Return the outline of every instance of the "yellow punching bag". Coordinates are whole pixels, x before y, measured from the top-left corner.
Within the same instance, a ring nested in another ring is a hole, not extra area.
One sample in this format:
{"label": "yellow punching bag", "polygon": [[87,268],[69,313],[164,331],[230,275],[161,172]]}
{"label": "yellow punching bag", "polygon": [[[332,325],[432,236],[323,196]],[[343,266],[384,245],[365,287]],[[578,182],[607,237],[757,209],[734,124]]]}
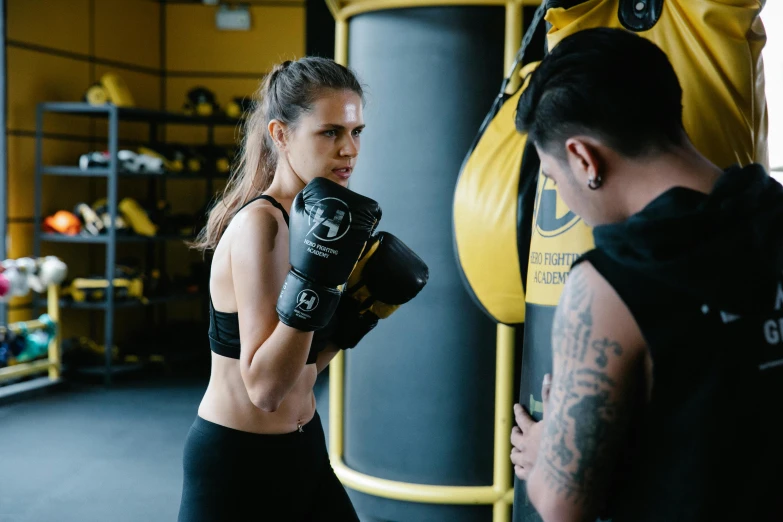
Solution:
{"label": "yellow punching bag", "polygon": [[[527,217],[525,200],[532,200],[535,193],[535,177],[539,169],[539,161],[524,163],[524,153],[528,145],[526,137],[515,131],[514,115],[518,101],[526,86],[526,82],[513,95],[506,97],[485,125],[480,137],[464,164],[455,191],[453,215],[455,249],[465,284],[478,306],[497,322],[510,325],[523,323],[525,316],[523,277],[527,262],[526,254],[520,255],[520,250],[526,253],[530,234],[519,235],[519,223]],[[521,69],[520,76],[525,79],[540,62],[534,62]],[[523,228],[529,230],[529,222]]]}
{"label": "yellow punching bag", "polygon": [[514,118],[518,101],[527,86],[526,78],[534,71],[544,54],[544,16],[547,6],[541,5],[533,16],[509,75],[502,83],[500,91],[462,165],[455,189],[453,204],[453,234],[456,259],[465,287],[477,305],[495,322],[508,325],[522,325],[525,320],[525,289],[532,214],[536,190],[536,179],[540,166],[535,149],[515,128]]}
{"label": "yellow punching bag", "polygon": [[[548,0],[545,19],[548,23],[547,48],[552,49],[564,38],[581,30],[598,27],[626,28],[656,43],[668,56],[682,85],[684,127],[696,148],[721,168],[755,162],[768,166],[766,105],[761,51],[767,39],[759,15],[764,2],[757,0],[598,0],[576,1]],[[551,371],[551,330],[553,314],[572,261],[593,246],[591,230],[565,207],[551,183],[539,175],[527,273],[526,320],[520,392],[520,401],[540,420],[542,411],[540,391],[544,374]],[[518,481],[515,485],[514,522],[541,520],[528,502],[523,486]]]}

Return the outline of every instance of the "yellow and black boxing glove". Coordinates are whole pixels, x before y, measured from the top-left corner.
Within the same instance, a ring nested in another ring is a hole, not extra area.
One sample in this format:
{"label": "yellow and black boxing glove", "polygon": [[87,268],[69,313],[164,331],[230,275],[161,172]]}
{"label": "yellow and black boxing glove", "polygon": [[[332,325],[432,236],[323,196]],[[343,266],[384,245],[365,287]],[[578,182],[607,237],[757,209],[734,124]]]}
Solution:
{"label": "yellow and black boxing glove", "polygon": [[330,341],[335,345],[343,349],[355,347],[363,337],[375,327],[380,319],[386,319],[401,306],[416,297],[426,284],[429,276],[428,266],[418,255],[395,236],[387,232],[381,232],[371,238],[350,276],[334,317]]}

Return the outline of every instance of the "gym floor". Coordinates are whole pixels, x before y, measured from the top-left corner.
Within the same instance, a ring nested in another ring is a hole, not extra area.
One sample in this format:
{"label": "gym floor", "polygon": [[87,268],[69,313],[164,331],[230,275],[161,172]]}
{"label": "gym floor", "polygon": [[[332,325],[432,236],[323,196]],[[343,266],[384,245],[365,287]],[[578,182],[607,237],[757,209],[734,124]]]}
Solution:
{"label": "gym floor", "polygon": [[[62,522],[109,521],[116,522],[175,521],[178,513],[182,482],[182,451],[185,439],[209,379],[203,373],[170,377],[143,376],[114,383],[110,388],[79,382],[29,398],[0,406],[0,522],[31,522],[54,521]],[[316,393],[321,417],[328,417],[327,380],[319,379]]]}
{"label": "gym floor", "polygon": [[77,386],[51,392],[37,398],[0,407],[0,482],[3,486],[0,495],[0,522],[83,521],[110,520],[116,522],[147,520],[176,520],[182,483],[182,453],[183,443],[206,385],[206,379],[187,378],[176,381],[164,380],[116,385],[110,388]]}

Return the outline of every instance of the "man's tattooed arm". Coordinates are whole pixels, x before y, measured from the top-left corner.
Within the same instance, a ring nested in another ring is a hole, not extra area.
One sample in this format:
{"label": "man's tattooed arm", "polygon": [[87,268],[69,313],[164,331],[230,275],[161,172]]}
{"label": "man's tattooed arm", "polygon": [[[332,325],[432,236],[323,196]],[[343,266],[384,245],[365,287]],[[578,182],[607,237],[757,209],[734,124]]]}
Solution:
{"label": "man's tattooed arm", "polygon": [[553,380],[537,462],[527,484],[528,495],[545,520],[572,521],[594,521],[606,496],[619,448],[623,445],[628,418],[628,406],[632,396],[631,390],[640,376],[637,372],[643,359],[644,345],[637,327],[625,305],[592,266],[582,263],[572,270],[555,314],[552,334],[553,366]]}

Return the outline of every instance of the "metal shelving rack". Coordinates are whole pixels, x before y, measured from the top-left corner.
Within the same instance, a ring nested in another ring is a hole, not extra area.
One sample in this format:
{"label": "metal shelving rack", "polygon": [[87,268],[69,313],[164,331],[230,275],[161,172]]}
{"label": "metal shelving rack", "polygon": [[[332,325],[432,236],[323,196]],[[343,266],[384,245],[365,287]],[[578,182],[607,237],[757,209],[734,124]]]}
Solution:
{"label": "metal shelving rack", "polygon": [[[200,298],[199,294],[176,294],[150,298],[144,301],[115,301],[113,288],[116,260],[117,243],[145,243],[148,247],[148,263],[152,256],[149,249],[155,243],[177,240],[181,241],[188,238],[175,235],[161,235],[153,237],[117,234],[115,227],[109,227],[107,235],[97,236],[78,235],[67,236],[42,232],[42,200],[43,176],[103,177],[107,179],[107,201],[111,224],[116,222],[118,206],[118,186],[120,176],[137,179],[144,177],[149,180],[151,194],[157,189],[156,181],[160,181],[160,196],[165,198],[165,181],[179,179],[206,179],[206,200],[211,199],[214,193],[214,180],[227,176],[210,169],[194,173],[150,172],[137,173],[125,171],[119,167],[117,156],[120,142],[119,127],[121,121],[149,123],[149,144],[160,143],[161,125],[177,124],[207,126],[207,144],[214,145],[214,129],[218,126],[237,126],[241,120],[221,116],[203,117],[145,109],[118,107],[114,105],[93,106],[86,103],[48,102],[39,104],[37,108],[35,146],[34,245],[34,256],[41,257],[41,246],[43,242],[94,244],[106,244],[106,265],[105,276],[109,284],[106,301],[98,303],[78,303],[60,300],[60,307],[90,310],[103,310],[105,318],[104,343],[105,365],[102,371],[106,385],[110,385],[112,375],[135,369],[139,365],[128,365],[117,367],[112,365],[112,347],[114,343],[114,312],[119,308],[156,305],[178,300]],[[43,164],[44,115],[48,113],[62,113],[85,117],[108,119],[107,149],[111,155],[109,167],[84,170],[74,166],[51,166]]]}

